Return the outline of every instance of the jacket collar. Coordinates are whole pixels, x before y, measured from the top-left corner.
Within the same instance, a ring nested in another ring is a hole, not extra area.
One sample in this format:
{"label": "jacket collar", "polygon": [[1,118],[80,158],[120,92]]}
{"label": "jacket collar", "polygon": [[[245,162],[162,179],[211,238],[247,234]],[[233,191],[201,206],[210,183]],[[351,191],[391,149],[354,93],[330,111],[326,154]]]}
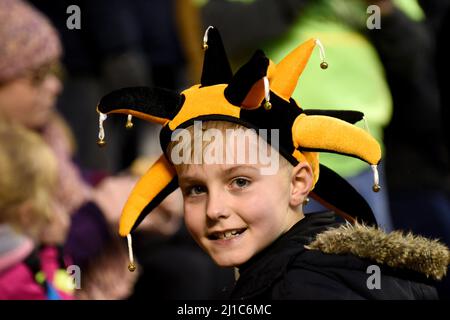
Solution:
{"label": "jacket collar", "polygon": [[307,249],[312,250],[318,250],[324,253],[341,255],[350,254],[357,257],[374,261],[378,264],[387,266],[391,268],[405,270],[418,273],[427,278],[432,278],[435,280],[440,280],[445,276],[450,260],[450,251],[444,244],[440,243],[436,240],[431,240],[421,236],[414,235],[410,233],[406,234],[400,231],[394,231],[387,234],[381,229],[357,223],[353,224],[348,223],[332,229],[327,230],[318,234],[312,243],[307,245]]}
{"label": "jacket collar", "polygon": [[284,273],[288,264],[297,256],[305,250],[304,246],[312,242],[317,234],[324,231],[329,228],[337,226],[334,213],[330,212],[325,212],[306,215],[287,232],[281,236],[269,246],[249,260],[239,268],[239,279],[231,295],[231,298],[240,298],[245,299],[257,295],[262,292]]}

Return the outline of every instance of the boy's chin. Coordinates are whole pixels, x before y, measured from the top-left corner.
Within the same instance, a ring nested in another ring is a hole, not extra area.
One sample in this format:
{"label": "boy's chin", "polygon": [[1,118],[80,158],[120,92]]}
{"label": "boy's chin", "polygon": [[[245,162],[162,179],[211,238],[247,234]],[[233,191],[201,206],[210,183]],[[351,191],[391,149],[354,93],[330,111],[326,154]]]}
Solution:
{"label": "boy's chin", "polygon": [[222,268],[227,268],[238,267],[248,261],[248,258],[244,257],[218,257],[212,256],[212,258],[217,265]]}

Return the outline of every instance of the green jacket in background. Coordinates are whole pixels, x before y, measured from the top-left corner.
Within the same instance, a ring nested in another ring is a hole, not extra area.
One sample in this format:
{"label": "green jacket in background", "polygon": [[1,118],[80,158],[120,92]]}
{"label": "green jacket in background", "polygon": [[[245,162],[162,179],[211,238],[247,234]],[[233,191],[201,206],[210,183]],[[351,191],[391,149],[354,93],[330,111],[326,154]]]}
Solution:
{"label": "green jacket in background", "polygon": [[[309,6],[298,18],[288,33],[281,38],[268,44],[263,48],[268,56],[276,63],[300,43],[310,38],[319,38],[325,49],[325,54],[329,67],[325,71],[320,68],[320,58],[318,50],[313,54],[309,63],[301,76],[293,97],[305,109],[346,109],[362,111],[367,120],[370,133],[382,144],[383,138],[382,134],[383,128],[390,122],[392,111],[392,103],[389,89],[385,79],[382,65],[374,48],[364,35],[344,21],[344,17],[339,17],[332,6],[319,1]],[[321,153],[319,161],[342,175],[348,177],[356,175],[368,167],[364,162],[334,154]],[[348,12],[355,12],[354,1],[343,2],[339,1],[344,6],[349,6]],[[364,11],[359,12],[365,20],[368,15]],[[364,123],[357,124],[364,128]]]}

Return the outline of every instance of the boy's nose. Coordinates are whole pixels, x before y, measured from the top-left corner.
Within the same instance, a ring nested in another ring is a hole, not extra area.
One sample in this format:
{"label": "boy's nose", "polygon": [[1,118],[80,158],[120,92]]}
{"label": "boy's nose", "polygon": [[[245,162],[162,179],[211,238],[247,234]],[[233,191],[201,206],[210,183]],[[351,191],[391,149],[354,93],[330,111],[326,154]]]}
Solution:
{"label": "boy's nose", "polygon": [[223,219],[228,217],[229,215],[229,211],[226,206],[225,204],[226,202],[224,198],[224,195],[219,192],[215,192],[209,191],[208,196],[208,201],[206,211],[206,215],[212,220]]}

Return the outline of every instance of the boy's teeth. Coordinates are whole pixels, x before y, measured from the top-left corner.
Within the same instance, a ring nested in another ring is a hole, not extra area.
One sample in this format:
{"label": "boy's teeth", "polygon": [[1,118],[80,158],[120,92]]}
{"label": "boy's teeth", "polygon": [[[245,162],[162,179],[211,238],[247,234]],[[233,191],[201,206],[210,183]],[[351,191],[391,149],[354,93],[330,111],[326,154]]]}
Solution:
{"label": "boy's teeth", "polygon": [[225,232],[220,235],[220,238],[225,239],[227,239],[238,235],[239,234],[237,230],[232,230],[234,231],[229,231]]}

